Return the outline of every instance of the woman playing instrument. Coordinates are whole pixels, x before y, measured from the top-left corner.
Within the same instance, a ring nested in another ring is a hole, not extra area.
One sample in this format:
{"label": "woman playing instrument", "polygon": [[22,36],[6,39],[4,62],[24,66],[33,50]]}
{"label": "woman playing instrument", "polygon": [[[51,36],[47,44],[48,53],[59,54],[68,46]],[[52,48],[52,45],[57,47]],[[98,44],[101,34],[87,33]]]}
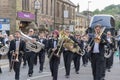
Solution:
{"label": "woman playing instrument", "polygon": [[53,78],[53,80],[57,80],[58,74],[58,67],[60,62],[60,58],[61,50],[59,51],[60,46],[58,49],[58,45],[59,39],[58,41],[59,34],[57,30],[56,29],[53,33],[53,38],[51,38],[48,42],[48,46],[49,52],[48,50],[49,63],[50,67],[51,75]]}

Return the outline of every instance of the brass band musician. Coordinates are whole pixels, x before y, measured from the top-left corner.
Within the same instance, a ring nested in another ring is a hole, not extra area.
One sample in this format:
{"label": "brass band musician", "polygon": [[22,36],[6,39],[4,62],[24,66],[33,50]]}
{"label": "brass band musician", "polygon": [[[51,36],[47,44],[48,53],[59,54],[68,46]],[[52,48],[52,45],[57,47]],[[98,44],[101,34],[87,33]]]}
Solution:
{"label": "brass band musician", "polygon": [[97,24],[94,29],[95,31],[95,32],[92,37],[89,38],[88,43],[91,43],[91,45],[89,45],[89,47],[90,51],[89,51],[91,55],[91,63],[93,78],[93,80],[104,80],[105,74],[104,75],[105,67],[105,62],[104,53],[105,49],[104,51],[104,45],[106,45],[106,36],[102,34],[102,33],[105,31],[101,29],[103,29],[100,24]]}
{"label": "brass band musician", "polygon": [[51,75],[53,79],[53,80],[57,80],[58,76],[58,68],[60,67],[58,67],[60,63],[60,61],[61,49],[59,52],[60,44],[58,49],[59,40],[58,38],[59,36],[59,34],[57,30],[56,30],[51,34],[53,34],[53,38],[49,39],[48,42],[48,46],[49,52],[48,50],[49,63],[50,67]]}
{"label": "brass band musician", "polygon": [[11,62],[14,70],[15,72],[15,80],[19,80],[20,74],[20,67],[22,58],[22,54],[24,54],[21,52],[25,52],[25,43],[21,38],[20,40],[21,35],[19,31],[16,31],[15,34],[15,39],[13,39],[10,43],[9,49],[9,53],[11,53],[12,58]]}
{"label": "brass band musician", "polygon": [[110,70],[113,64],[113,58],[115,47],[115,41],[113,37],[112,36],[110,31],[108,31],[107,34],[107,38],[108,44],[107,45],[109,49],[108,52],[109,50],[108,54],[111,55],[107,58],[106,59],[106,69],[109,73],[110,71]]}

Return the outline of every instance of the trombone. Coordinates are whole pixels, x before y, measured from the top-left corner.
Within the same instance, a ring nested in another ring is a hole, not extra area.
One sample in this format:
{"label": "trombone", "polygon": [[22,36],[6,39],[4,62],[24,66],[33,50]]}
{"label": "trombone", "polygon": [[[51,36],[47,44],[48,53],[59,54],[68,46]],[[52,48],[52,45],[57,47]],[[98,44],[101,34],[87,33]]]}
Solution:
{"label": "trombone", "polygon": [[88,43],[87,48],[87,50],[85,51],[90,52],[91,49],[94,44],[94,42],[99,43],[100,43],[101,39],[101,37],[106,28],[107,27],[103,27],[103,28],[98,36],[91,39],[92,40]]}

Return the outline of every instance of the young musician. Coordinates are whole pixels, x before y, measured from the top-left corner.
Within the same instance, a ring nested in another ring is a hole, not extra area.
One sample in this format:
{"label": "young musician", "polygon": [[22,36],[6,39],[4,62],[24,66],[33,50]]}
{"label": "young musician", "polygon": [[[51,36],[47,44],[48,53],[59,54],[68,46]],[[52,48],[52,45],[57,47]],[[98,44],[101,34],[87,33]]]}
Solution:
{"label": "young musician", "polygon": [[[3,36],[1,32],[0,33],[0,48],[4,46],[5,45]],[[2,72],[2,70],[0,66],[0,75]],[[0,60],[2,56],[2,55],[1,53],[0,56]]]}
{"label": "young musician", "polygon": [[[9,65],[9,70],[10,72],[12,68],[11,61],[11,57],[12,57],[11,53],[8,52],[7,57],[8,55]],[[14,39],[14,35],[11,34],[11,36],[10,34],[7,42],[8,47],[9,46],[11,41]]]}
{"label": "young musician", "polygon": [[[34,62],[35,56],[36,53],[28,49],[26,49],[26,57],[28,64],[29,69],[28,72],[28,76],[31,77],[32,77],[33,73]],[[37,39],[35,35],[34,37],[34,30],[33,29],[29,29],[28,36],[32,38],[31,43],[34,43],[36,40]],[[27,44],[26,43],[26,45],[27,45]]]}
{"label": "young musician", "polygon": [[15,72],[15,80],[19,80],[20,72],[20,67],[22,58],[22,54],[24,54],[21,52],[25,52],[25,42],[24,41],[20,39],[21,35],[19,31],[16,31],[15,34],[15,39],[10,42],[9,51],[10,54],[11,52],[12,60],[11,60],[13,68]]}
{"label": "young musician", "polygon": [[104,69],[105,65],[104,50],[105,52],[104,47],[105,44],[106,46],[106,36],[105,36],[101,33],[104,33],[104,31],[101,27],[101,25],[97,24],[99,25],[96,25],[94,29],[95,31],[95,32],[92,37],[91,36],[88,42],[89,43],[91,43],[88,48],[90,49],[91,59],[92,72],[93,76],[93,80],[104,80],[104,77],[103,72],[105,71],[105,67]]}
{"label": "young musician", "polygon": [[115,47],[115,41],[113,37],[112,36],[110,31],[108,31],[107,33],[107,37],[109,52],[110,50],[112,54],[111,55],[109,58],[106,58],[106,69],[109,73],[110,71],[110,70],[113,64],[113,59]]}
{"label": "young musician", "polygon": [[79,74],[80,64],[81,55],[80,55],[82,51],[83,49],[83,42],[82,42],[80,34],[76,34],[75,36],[75,40],[77,41],[75,41],[78,46],[79,46],[81,51],[80,52],[80,53],[74,53],[73,57],[74,67],[75,65],[75,70],[76,74]]}
{"label": "young musician", "polygon": [[[60,49],[58,48],[58,43],[59,41],[58,41],[58,36],[59,36],[59,34],[58,31],[55,30],[53,33],[53,38],[48,41],[48,48],[50,51],[48,53],[50,55],[48,57],[49,57],[49,65],[50,65],[51,76],[53,77],[53,80],[57,80],[58,77],[58,67],[60,62],[60,53],[57,55],[58,49]],[[61,52],[61,51],[60,52]]]}
{"label": "young musician", "polygon": [[44,32],[40,32],[38,37],[40,38],[38,39],[40,43],[44,44],[44,49],[40,49],[42,50],[39,52],[38,51],[39,58],[39,62],[40,66],[39,69],[39,73],[43,72],[43,68],[45,60],[45,56],[47,43],[46,37]]}
{"label": "young musician", "polygon": [[[68,78],[70,77],[70,74],[71,62],[73,58],[73,54],[74,54],[72,51],[67,49],[68,48],[64,48],[63,55],[64,63],[65,69],[65,73],[66,71],[65,77]],[[68,28],[66,28],[65,33],[65,35],[69,38],[71,39],[69,40],[74,40],[74,37],[70,35],[70,32]],[[74,46],[67,45],[67,46],[72,47]],[[64,43],[66,43],[65,40]],[[73,42],[73,44],[74,44],[74,43]]]}

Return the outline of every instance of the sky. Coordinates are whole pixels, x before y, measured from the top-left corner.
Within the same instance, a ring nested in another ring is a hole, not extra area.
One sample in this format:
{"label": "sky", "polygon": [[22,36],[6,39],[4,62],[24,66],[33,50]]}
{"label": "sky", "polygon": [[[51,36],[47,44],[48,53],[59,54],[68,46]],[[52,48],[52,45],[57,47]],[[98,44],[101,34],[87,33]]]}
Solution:
{"label": "sky", "polygon": [[85,11],[83,10],[88,10],[88,1],[89,3],[89,9],[90,11],[94,11],[96,9],[102,10],[103,9],[107,6],[111,5],[112,4],[116,4],[114,5],[119,4],[120,4],[120,0],[71,0],[76,6],[79,2],[80,8],[80,12]]}

